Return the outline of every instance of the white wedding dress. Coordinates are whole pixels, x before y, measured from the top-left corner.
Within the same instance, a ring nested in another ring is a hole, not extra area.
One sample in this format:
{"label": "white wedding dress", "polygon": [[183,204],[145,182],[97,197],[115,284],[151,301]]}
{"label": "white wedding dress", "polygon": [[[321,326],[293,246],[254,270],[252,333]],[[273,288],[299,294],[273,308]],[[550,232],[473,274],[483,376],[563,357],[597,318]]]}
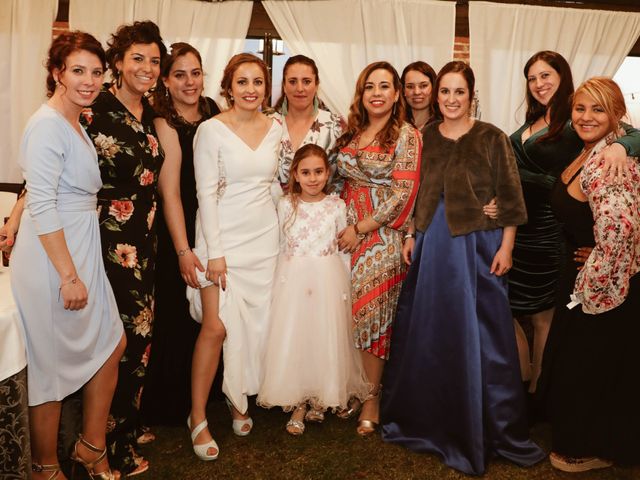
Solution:
{"label": "white wedding dress", "polygon": [[[280,124],[274,121],[259,146],[254,150],[216,117],[200,124],[194,139],[194,164],[199,208],[196,220],[196,242],[194,251],[206,268],[207,260],[224,257],[227,267],[227,290],[220,289],[219,316],[226,329],[226,338],[223,345],[224,374],[223,381],[223,392],[240,412],[247,412],[247,396],[257,394],[261,376],[262,358],[268,327],[271,291],[278,251],[279,238],[278,221],[272,192],[274,188],[278,161],[277,151],[282,133]],[[199,290],[187,287],[187,296],[191,305],[191,315],[201,322],[201,304]],[[201,286],[212,285],[204,278],[204,273],[198,272]]]}

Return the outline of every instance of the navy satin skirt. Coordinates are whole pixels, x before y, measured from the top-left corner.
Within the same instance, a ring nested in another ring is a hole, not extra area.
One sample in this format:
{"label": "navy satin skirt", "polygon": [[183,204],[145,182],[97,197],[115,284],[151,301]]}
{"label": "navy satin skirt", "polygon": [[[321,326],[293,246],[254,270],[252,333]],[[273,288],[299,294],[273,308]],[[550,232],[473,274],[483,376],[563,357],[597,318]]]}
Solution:
{"label": "navy satin skirt", "polygon": [[489,273],[493,258],[501,243],[503,230],[481,231],[455,237],[451,236],[446,221],[442,199],[425,234],[418,232],[413,261],[401,292],[391,345],[390,358],[385,368],[381,406],[384,441],[401,444],[415,451],[438,453],[447,465],[468,474],[482,475],[491,456],[499,455],[523,466],[531,465],[545,458],[543,451],[529,439],[524,393],[521,382],[514,329],[507,293],[506,279]]}

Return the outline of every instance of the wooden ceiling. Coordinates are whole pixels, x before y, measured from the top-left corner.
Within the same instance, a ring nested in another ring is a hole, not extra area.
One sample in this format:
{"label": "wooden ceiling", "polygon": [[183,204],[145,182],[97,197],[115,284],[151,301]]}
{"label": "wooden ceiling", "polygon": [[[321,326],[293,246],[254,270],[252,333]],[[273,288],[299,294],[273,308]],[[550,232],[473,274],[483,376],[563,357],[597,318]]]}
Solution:
{"label": "wooden ceiling", "polygon": [[[507,3],[574,8],[620,11],[629,11],[640,12],[640,0],[605,0],[595,1],[561,0],[524,1],[512,0],[491,0],[497,3]],[[277,37],[278,35],[264,8],[259,0],[254,0],[253,14],[248,34],[255,37],[261,37],[268,33]],[[456,5],[456,36],[465,37],[469,36],[468,7],[471,0],[457,0]],[[59,5],[57,21],[68,22],[69,0],[59,0]],[[640,38],[631,51],[629,55],[640,56]],[[225,1],[223,0],[200,0],[204,1]]]}

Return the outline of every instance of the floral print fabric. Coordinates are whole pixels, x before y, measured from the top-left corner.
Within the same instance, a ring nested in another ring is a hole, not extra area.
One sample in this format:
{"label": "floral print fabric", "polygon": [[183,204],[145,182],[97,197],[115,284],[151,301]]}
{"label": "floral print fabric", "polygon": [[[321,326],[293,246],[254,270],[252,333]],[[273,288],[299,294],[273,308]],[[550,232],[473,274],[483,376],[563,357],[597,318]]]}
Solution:
{"label": "floral print fabric", "polygon": [[402,127],[395,147],[385,151],[376,142],[364,148],[358,148],[358,135],[339,152],[337,158],[338,175],[344,183],[341,195],[347,205],[349,225],[370,216],[383,226],[377,230],[368,233],[352,255],[352,312],[355,324],[354,337],[356,347],[384,359],[388,359],[392,325],[403,279],[406,275],[406,267],[401,257],[402,243],[402,232],[406,230],[410,220],[418,190],[421,154],[421,141],[418,131],[406,122]]}
{"label": "floral print fabric", "polygon": [[[323,109],[319,109],[315,120],[298,148],[307,144],[314,144],[320,146],[328,153],[332,150],[335,145],[337,138],[342,135],[343,127],[343,122],[340,116]],[[287,184],[289,180],[289,171],[296,150],[293,147],[286,125],[286,117],[276,113],[271,116],[283,125],[283,129],[278,156],[278,176],[281,184]],[[331,161],[331,174],[335,173],[335,162]],[[336,160],[334,156],[330,160]]]}
{"label": "floral print fabric", "polygon": [[112,467],[126,473],[136,468],[135,440],[139,434],[139,405],[150,348],[154,306],[154,279],[156,248],[156,235],[154,223],[157,200],[157,180],[164,156],[158,141],[153,123],[154,112],[143,98],[144,111],[141,120],[136,119],[110,91],[103,91],[92,107],[83,114],[86,129],[97,150],[103,187],[98,194],[98,209],[103,257],[107,274],[113,289],[127,338],[127,347],[120,364],[118,381],[109,419],[107,440]]}
{"label": "floral print fabric", "polygon": [[31,469],[30,461],[31,457],[27,401],[27,368],[7,378],[0,381],[0,477],[4,480],[23,480],[29,478]]}
{"label": "floral print fabric", "polygon": [[572,298],[581,303],[584,312],[590,314],[599,314],[615,308],[624,302],[629,292],[629,282],[632,276],[640,271],[640,169],[635,161],[626,162],[631,173],[625,176],[622,183],[605,182],[602,177],[604,160],[596,157],[599,152],[616,138],[616,134],[611,134],[594,147],[585,163],[579,179],[582,191],[586,194],[594,217],[594,236],[596,244],[585,264],[578,274]]}

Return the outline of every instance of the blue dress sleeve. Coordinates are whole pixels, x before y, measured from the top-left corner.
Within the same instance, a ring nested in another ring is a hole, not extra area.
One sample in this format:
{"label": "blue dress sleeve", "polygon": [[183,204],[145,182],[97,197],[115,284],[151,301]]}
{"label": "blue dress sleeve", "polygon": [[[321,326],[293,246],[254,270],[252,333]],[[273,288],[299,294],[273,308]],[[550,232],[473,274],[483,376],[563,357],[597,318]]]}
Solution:
{"label": "blue dress sleeve", "polygon": [[57,195],[61,176],[65,167],[66,155],[69,150],[69,140],[59,119],[46,117],[37,119],[26,128],[21,145],[21,162],[26,182],[26,204],[38,235],[44,235],[61,229],[62,225],[57,208]]}

